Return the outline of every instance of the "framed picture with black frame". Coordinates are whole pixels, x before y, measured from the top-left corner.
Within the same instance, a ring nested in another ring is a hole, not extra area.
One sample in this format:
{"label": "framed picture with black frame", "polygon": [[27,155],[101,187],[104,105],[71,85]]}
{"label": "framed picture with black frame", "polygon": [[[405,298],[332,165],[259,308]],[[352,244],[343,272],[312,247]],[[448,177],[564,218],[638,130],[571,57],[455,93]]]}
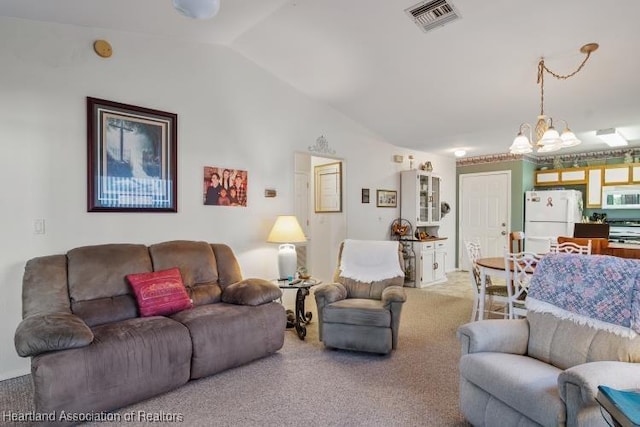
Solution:
{"label": "framed picture with black frame", "polygon": [[88,212],[177,212],[177,114],[105,100],[87,97]]}
{"label": "framed picture with black frame", "polygon": [[376,198],[377,202],[376,207],[397,207],[397,191],[393,190],[382,190],[378,189],[376,194]]}
{"label": "framed picture with black frame", "polygon": [[361,203],[370,203],[370,190],[367,188],[362,188],[361,193]]}

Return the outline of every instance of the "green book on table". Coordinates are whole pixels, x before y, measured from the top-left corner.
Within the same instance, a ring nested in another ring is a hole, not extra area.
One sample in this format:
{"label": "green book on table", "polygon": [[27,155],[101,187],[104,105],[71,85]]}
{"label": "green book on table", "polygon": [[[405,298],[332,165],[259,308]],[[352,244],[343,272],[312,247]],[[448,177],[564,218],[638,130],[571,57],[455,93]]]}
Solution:
{"label": "green book on table", "polygon": [[640,390],[622,390],[614,389],[607,386],[602,385],[598,386],[601,396],[600,403],[615,420],[623,426],[640,426]]}

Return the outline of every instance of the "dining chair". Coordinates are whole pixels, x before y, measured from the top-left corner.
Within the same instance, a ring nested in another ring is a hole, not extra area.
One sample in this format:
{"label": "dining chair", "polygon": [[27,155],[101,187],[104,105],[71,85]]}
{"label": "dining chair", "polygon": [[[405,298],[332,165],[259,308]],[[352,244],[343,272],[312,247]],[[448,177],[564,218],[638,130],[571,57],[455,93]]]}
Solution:
{"label": "dining chair", "polygon": [[523,251],[523,247],[525,236],[524,231],[514,231],[509,233],[509,240],[508,251],[514,253],[519,253]]}
{"label": "dining chair", "polygon": [[562,236],[558,236],[557,241],[559,244],[567,242],[571,242],[583,246],[587,245],[590,240],[591,243],[591,254],[596,255],[607,254],[608,245],[609,243],[607,238],[581,238]]}
{"label": "dining chair", "polygon": [[508,300],[508,315],[511,320],[517,317],[526,317],[527,311],[525,307],[525,302],[531,277],[537,264],[543,255],[541,255],[531,252],[526,252],[512,253],[505,250],[505,271]]}
{"label": "dining chair", "polygon": [[[481,284],[480,269],[476,261],[482,257],[480,243],[477,241],[464,241],[464,243],[469,261],[470,282],[474,292],[474,303],[471,317],[471,321],[476,321],[478,316],[478,311],[480,303],[481,289]],[[494,285],[491,281],[490,277],[486,277],[485,282],[485,297],[487,301],[484,312],[488,314],[500,314],[504,319],[508,317],[507,306],[508,308],[507,285]],[[494,309],[494,302],[501,305]]]}
{"label": "dining chair", "polygon": [[590,255],[592,249],[591,244],[593,243],[589,239],[586,245],[580,245],[574,242],[552,243],[550,247],[549,253],[569,253]]}

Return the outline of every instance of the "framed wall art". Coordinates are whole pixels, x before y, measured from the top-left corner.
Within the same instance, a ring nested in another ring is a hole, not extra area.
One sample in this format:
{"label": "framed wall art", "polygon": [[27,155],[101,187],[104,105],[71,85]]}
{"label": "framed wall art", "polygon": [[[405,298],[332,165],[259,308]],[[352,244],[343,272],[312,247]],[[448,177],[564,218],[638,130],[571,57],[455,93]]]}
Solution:
{"label": "framed wall art", "polygon": [[206,205],[247,207],[248,172],[244,170],[235,169],[220,167],[204,166],[203,194],[203,203]]}
{"label": "framed wall art", "polygon": [[177,114],[99,99],[87,97],[88,167],[88,212],[177,212]]}
{"label": "framed wall art", "polygon": [[361,203],[370,203],[370,190],[367,188],[362,188],[361,191]]}
{"label": "framed wall art", "polygon": [[397,207],[397,191],[393,190],[377,190],[376,195],[377,207]]}

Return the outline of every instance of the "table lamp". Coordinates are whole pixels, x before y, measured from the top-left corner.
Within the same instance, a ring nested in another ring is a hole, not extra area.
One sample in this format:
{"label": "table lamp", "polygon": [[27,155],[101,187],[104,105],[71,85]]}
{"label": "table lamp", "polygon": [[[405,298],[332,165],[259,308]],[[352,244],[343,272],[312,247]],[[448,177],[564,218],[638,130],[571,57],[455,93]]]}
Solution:
{"label": "table lamp", "polygon": [[283,243],[279,246],[278,259],[278,270],[280,279],[290,279],[294,278],[297,267],[297,260],[296,247],[291,243],[305,242],[306,238],[302,229],[297,219],[294,215],[283,215],[277,217],[276,221],[272,228],[268,237],[267,242],[274,243]]}

